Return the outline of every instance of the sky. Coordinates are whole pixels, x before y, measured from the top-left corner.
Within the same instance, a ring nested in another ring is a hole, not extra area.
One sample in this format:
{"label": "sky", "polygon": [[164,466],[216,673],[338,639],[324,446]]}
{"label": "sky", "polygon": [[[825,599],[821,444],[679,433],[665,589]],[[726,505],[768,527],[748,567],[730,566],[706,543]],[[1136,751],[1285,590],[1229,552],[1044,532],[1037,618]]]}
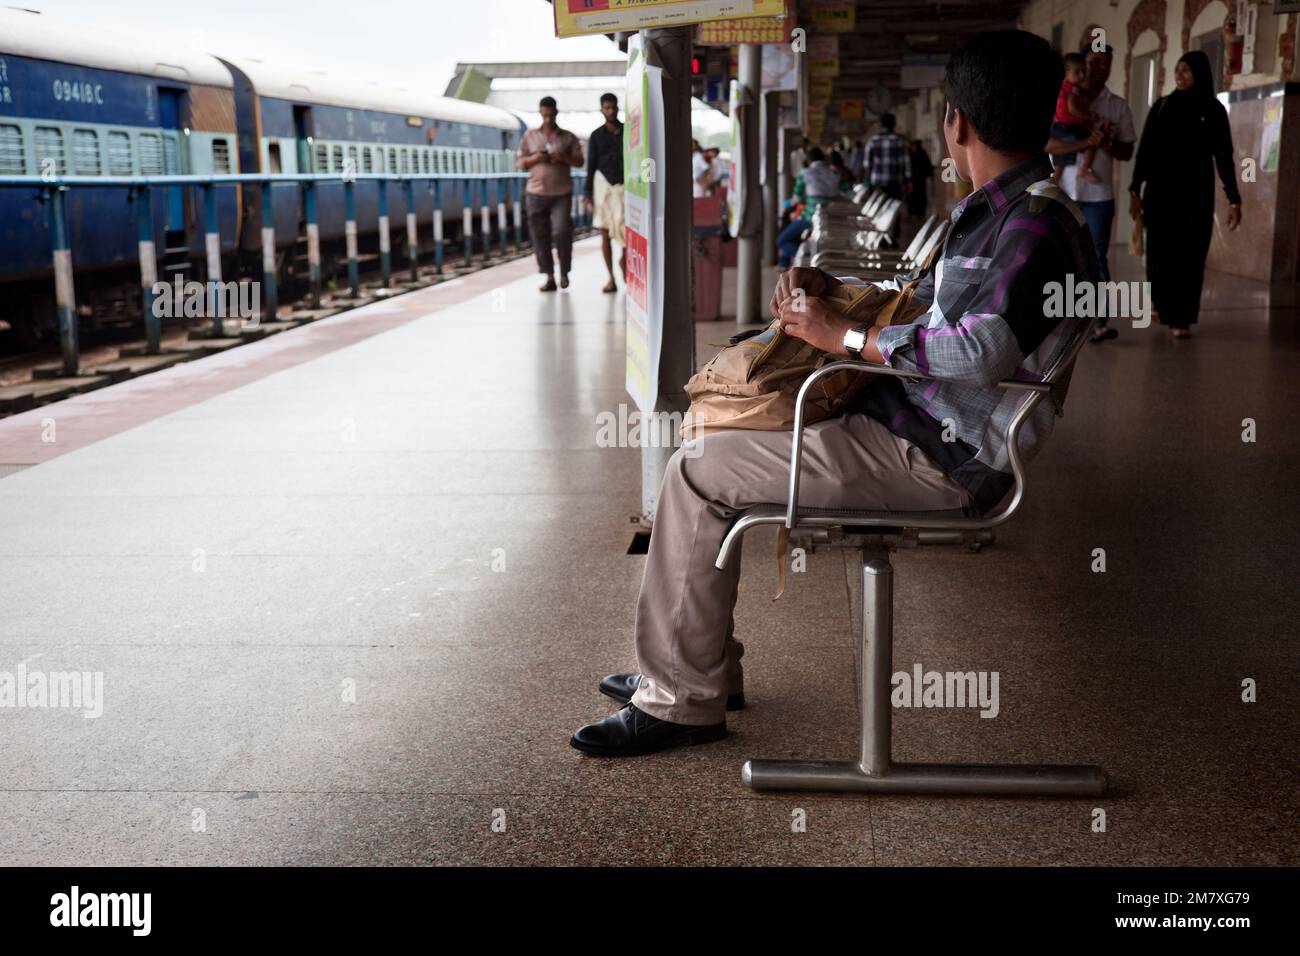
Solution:
{"label": "sky", "polygon": [[291,0],[0,0],[5,5],[26,7],[69,22],[74,29],[106,28],[117,32],[150,34],[152,39],[217,54],[291,63],[339,74],[355,73],[357,77],[442,95],[458,61],[623,59],[616,45],[604,36],[556,39],[551,6],[546,0]]}

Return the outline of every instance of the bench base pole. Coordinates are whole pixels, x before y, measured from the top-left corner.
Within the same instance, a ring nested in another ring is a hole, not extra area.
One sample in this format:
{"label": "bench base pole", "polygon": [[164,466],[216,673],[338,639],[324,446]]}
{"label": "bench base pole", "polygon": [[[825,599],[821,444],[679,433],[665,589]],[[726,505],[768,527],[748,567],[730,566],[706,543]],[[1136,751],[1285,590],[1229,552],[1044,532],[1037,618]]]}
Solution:
{"label": "bench base pole", "polygon": [[1101,767],[1078,765],[988,765],[896,764],[891,760],[892,716],[891,712],[893,573],[886,536],[866,535],[858,546],[862,587],[862,630],[860,690],[860,761],[818,761],[748,760],[742,768],[742,782],[754,790],[783,790],[912,794],[1055,796],[1097,796],[1105,793],[1106,781]]}

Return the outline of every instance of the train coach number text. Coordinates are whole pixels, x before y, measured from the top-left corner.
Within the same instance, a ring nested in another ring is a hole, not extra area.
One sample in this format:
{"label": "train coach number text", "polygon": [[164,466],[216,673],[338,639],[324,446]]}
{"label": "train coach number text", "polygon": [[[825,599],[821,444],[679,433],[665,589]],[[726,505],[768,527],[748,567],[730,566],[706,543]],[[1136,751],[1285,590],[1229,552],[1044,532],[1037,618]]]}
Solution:
{"label": "train coach number text", "polygon": [[102,85],[83,82],[77,82],[55,79],[53,83],[53,93],[56,100],[81,102],[89,104],[102,105]]}

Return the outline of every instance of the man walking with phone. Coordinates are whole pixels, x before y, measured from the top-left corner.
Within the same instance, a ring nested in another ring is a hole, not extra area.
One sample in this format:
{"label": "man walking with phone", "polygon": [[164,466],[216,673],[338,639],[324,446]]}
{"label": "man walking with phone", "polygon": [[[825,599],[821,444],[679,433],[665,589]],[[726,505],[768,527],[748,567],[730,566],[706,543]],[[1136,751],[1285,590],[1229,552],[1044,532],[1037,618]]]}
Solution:
{"label": "man walking with phone", "polygon": [[520,168],[529,172],[525,198],[530,232],[540,272],[547,278],[540,291],[547,292],[556,291],[552,243],[559,260],[559,288],[567,288],[570,269],[573,227],[571,214],[572,192],[571,168],[584,164],[582,145],[574,134],[559,127],[556,121],[558,110],[555,98],[546,95],[540,101],[541,126],[525,132],[517,152],[517,161]]}

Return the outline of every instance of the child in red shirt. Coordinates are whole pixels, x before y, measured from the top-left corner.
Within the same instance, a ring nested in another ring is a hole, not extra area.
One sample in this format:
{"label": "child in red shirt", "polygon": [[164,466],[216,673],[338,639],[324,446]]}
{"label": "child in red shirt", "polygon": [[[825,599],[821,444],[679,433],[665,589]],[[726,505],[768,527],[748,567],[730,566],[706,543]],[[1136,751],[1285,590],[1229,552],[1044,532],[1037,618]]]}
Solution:
{"label": "child in red shirt", "polygon": [[[1098,119],[1090,109],[1091,97],[1084,88],[1086,59],[1079,53],[1069,53],[1064,56],[1065,73],[1051,130],[1052,138],[1064,141],[1077,141],[1089,138]],[[1082,180],[1096,184],[1102,182],[1091,169],[1095,154],[1095,147],[1090,147],[1082,151],[1077,175]],[[1064,167],[1076,163],[1076,153],[1053,157],[1054,177],[1058,179]]]}

